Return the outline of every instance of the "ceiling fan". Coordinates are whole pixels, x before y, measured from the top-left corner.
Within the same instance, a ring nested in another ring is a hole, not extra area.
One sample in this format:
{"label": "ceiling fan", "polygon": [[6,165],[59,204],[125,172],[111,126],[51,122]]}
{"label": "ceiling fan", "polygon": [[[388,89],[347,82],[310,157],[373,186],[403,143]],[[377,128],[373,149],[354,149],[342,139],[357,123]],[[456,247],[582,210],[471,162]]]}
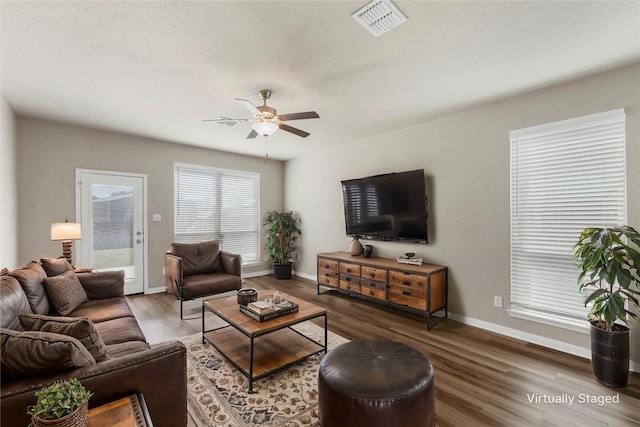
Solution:
{"label": "ceiling fan", "polygon": [[246,109],[253,114],[253,119],[234,119],[226,117],[220,117],[217,119],[208,119],[202,121],[211,121],[232,127],[244,122],[252,122],[252,131],[248,134],[247,139],[252,139],[260,135],[267,137],[274,133],[278,129],[289,132],[301,137],[308,137],[310,133],[283,123],[284,121],[307,119],[319,118],[319,115],[314,111],[285,114],[278,115],[276,109],[267,105],[266,101],[271,97],[271,90],[260,90],[260,95],[263,101],[263,105],[256,107],[248,100],[236,98],[236,100]]}

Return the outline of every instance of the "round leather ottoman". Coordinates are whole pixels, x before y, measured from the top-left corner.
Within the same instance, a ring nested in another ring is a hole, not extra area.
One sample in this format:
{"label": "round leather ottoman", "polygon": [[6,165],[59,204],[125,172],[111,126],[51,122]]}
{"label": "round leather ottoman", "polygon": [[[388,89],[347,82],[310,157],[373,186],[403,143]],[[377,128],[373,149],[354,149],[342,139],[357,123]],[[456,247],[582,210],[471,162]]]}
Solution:
{"label": "round leather ottoman", "polygon": [[402,343],[387,341],[353,341],[341,345],[326,354],[320,365],[318,377],[319,407],[320,423],[324,427],[423,427],[435,425],[433,370],[430,360],[420,352]]}

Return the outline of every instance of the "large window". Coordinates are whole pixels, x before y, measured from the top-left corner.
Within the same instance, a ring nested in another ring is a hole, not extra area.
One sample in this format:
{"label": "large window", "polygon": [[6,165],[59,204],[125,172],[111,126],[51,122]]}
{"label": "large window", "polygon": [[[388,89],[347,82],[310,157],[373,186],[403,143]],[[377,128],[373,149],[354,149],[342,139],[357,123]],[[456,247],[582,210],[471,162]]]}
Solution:
{"label": "large window", "polygon": [[220,240],[223,250],[243,255],[243,264],[260,262],[260,175],[248,172],[201,167],[192,165],[176,164],[174,168],[174,230],[176,242],[196,242],[206,240]]}
{"label": "large window", "polygon": [[579,272],[572,256],[572,249],[583,229],[589,226],[608,227],[622,225],[625,221],[626,206],[625,167],[625,124],[624,109],[607,112],[510,132],[511,146],[511,315],[535,319],[540,318],[549,319],[551,323],[572,328],[578,319],[583,323],[588,310],[584,305],[584,295],[579,295],[577,280]]}

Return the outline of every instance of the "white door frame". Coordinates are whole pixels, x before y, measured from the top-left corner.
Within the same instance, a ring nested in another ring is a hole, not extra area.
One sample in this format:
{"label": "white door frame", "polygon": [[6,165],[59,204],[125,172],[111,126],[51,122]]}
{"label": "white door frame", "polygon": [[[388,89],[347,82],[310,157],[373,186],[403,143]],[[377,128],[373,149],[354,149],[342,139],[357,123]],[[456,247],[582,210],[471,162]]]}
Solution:
{"label": "white door frame", "polygon": [[[76,218],[82,218],[81,196],[82,192],[81,185],[81,174],[86,173],[117,176],[137,178],[142,178],[142,195],[143,201],[142,205],[143,225],[143,290],[144,294],[148,294],[148,212],[147,175],[145,174],[89,169],[84,169],[76,168],[75,173],[75,182],[76,180],[75,192]],[[76,246],[75,253],[82,257],[82,240],[75,241]],[[82,262],[81,257],[77,261]]]}

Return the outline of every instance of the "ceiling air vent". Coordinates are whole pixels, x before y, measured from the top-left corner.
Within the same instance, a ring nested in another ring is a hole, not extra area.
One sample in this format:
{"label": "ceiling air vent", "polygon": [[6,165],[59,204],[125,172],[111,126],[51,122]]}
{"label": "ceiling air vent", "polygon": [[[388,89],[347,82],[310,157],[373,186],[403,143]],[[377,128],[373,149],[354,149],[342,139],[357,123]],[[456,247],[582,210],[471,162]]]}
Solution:
{"label": "ceiling air vent", "polygon": [[407,19],[396,7],[390,0],[374,0],[360,9],[351,16],[371,33],[377,37],[405,22]]}

